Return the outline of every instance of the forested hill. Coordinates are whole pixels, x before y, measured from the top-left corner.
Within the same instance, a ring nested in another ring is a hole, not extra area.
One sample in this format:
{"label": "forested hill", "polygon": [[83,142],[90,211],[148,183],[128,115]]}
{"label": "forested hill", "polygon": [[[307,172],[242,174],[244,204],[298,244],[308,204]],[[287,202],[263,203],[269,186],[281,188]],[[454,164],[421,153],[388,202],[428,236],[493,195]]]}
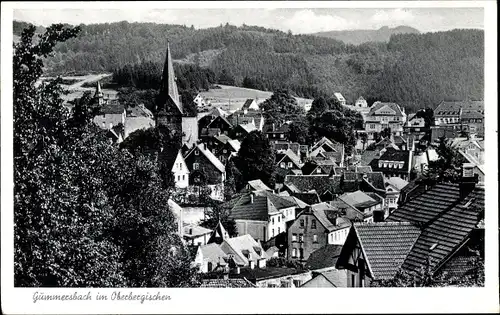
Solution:
{"label": "forested hill", "polygon": [[420,32],[416,29],[411,27],[405,26],[399,26],[394,28],[390,28],[385,26],[377,30],[353,30],[333,31],[319,32],[310,35],[320,36],[339,40],[349,44],[353,44],[357,45],[368,42],[388,42],[391,36],[395,34],[405,34],[412,33],[419,34]]}
{"label": "forested hill", "polygon": [[[278,88],[288,88],[298,96],[313,97],[341,92],[351,103],[361,95],[370,101],[377,100],[397,102],[411,109],[426,106],[434,106],[443,99],[483,98],[484,74],[484,33],[480,30],[455,30],[444,32],[417,34],[393,34],[388,42],[368,43],[353,45],[329,38],[310,35],[299,35],[253,26],[236,27],[229,25],[205,29],[174,25],[118,22],[120,23],[82,25],[82,31],[77,38],[57,45],[55,54],[46,64],[55,72],[84,71],[111,71],[129,64],[141,63],[146,61],[163,62],[168,39],[172,50],[173,58],[183,62],[190,62],[209,67],[217,77],[224,77],[225,82],[233,80],[235,85],[272,91]],[[22,27],[13,27],[17,32]]]}

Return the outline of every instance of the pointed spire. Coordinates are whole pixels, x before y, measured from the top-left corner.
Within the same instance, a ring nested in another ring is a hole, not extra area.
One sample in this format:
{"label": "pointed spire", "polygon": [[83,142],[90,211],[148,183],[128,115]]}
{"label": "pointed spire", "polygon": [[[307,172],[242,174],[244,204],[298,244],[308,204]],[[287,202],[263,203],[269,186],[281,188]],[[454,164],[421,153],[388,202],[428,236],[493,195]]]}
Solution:
{"label": "pointed spire", "polygon": [[98,98],[98,104],[101,105],[104,103],[102,88],[101,89],[100,81],[97,81],[95,96],[93,97]]}
{"label": "pointed spire", "polygon": [[162,94],[167,102],[169,97],[177,107],[181,113],[183,112],[181,102],[180,104],[178,89],[176,83],[174,70],[169,43],[167,42],[166,58],[163,71],[160,93]]}

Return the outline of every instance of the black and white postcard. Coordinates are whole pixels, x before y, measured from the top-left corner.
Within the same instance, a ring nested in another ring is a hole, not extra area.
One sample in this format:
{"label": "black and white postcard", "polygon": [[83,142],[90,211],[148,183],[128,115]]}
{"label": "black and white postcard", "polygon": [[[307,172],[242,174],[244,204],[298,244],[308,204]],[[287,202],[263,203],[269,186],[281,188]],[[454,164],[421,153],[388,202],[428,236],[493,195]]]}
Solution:
{"label": "black and white postcard", "polygon": [[495,1],[321,2],[280,1],[270,2],[167,2],[2,2],[2,96],[1,106],[2,204],[2,310],[7,314],[199,313],[498,312],[497,90],[496,5]]}

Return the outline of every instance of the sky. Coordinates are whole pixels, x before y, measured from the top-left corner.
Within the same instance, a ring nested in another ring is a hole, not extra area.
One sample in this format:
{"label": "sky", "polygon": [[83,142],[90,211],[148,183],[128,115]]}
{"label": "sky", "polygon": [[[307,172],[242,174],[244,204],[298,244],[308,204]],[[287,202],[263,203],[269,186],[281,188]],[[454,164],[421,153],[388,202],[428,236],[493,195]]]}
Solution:
{"label": "sky", "polygon": [[146,8],[112,9],[16,9],[12,13],[14,20],[19,20],[45,26],[55,23],[84,24],[125,21],[134,22],[150,22],[170,24],[192,25],[196,28],[206,28],[228,23],[236,26],[247,25],[254,25],[286,31],[290,30],[295,34],[303,34],[323,31],[357,29],[377,29],[383,26],[394,27],[401,25],[411,26],[423,32],[443,31],[458,28],[484,28],[484,13],[482,8],[388,8],[384,9],[368,8],[328,8],[324,9],[314,8],[270,8],[248,9],[243,8],[231,9],[154,9]]}

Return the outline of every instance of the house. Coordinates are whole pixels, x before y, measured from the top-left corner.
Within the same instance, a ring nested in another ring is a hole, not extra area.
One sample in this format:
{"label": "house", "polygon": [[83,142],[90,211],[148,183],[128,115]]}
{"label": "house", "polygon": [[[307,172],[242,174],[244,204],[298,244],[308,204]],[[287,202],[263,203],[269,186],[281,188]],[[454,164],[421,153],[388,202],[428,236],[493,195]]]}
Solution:
{"label": "house", "polygon": [[385,184],[386,188],[386,194],[385,203],[388,207],[389,213],[393,213],[391,212],[398,207],[398,202],[401,190],[409,183],[407,181],[402,179],[399,177],[391,177],[386,180]]}
{"label": "house", "polygon": [[407,120],[403,127],[404,131],[405,134],[416,133],[426,132],[428,129],[425,124],[425,120],[423,117],[419,117],[418,118],[416,114],[409,114],[407,118]]}
{"label": "house", "polygon": [[347,105],[346,104],[346,100],[342,94],[338,92],[335,92],[334,95],[335,99],[343,106]]}
{"label": "house", "polygon": [[275,142],[270,142],[271,146],[275,152],[276,153],[283,153],[287,151],[288,150],[290,150],[295,154],[300,157],[301,155],[301,146],[299,143],[283,141],[273,141]]}
{"label": "house", "polygon": [[347,193],[345,193],[337,198],[353,208],[364,214],[363,222],[382,221],[388,215],[385,211],[383,198],[373,193],[365,193],[359,190]]}
{"label": "house", "polygon": [[483,256],[484,252],[484,186],[476,185],[477,179],[468,166],[464,165],[460,183],[439,183],[432,186],[423,187],[422,191],[410,197],[382,223],[354,225],[351,229],[337,262],[337,267],[349,270],[348,286],[369,286],[372,281],[392,279],[399,270],[415,275],[423,268],[428,268],[433,275],[452,268],[454,264],[471,258],[471,251],[479,251]]}
{"label": "house", "polygon": [[315,205],[307,206],[300,210],[296,220],[291,224],[287,231],[288,237],[288,245],[287,258],[290,260],[296,260],[304,262],[308,259],[311,253],[328,244],[333,244],[342,245],[348,230],[351,224],[349,220],[339,216],[337,209],[325,203],[321,203]]}
{"label": "house", "polygon": [[456,125],[448,125],[444,124],[446,125],[432,126],[431,127],[431,144],[437,145],[439,143],[440,139],[444,137],[444,138],[448,139],[452,138],[459,137],[461,133],[461,127]]}
{"label": "house", "polygon": [[219,134],[208,137],[206,137],[203,142],[207,143],[207,147],[210,151],[215,152],[219,150],[221,148],[226,144],[228,140],[231,140],[231,138],[225,134]]}
{"label": "house", "polygon": [[201,282],[200,288],[255,288],[256,286],[246,279],[244,278],[234,278],[232,279],[202,279],[202,284]]}
{"label": "house", "polygon": [[155,123],[154,116],[150,110],[148,109],[142,103],[134,107],[127,107],[124,127],[125,138],[133,132],[137,130],[146,129],[155,127]]}
{"label": "house", "polygon": [[[182,151],[178,150],[174,160],[170,168],[173,175],[176,187],[180,188],[184,188],[188,187],[189,183],[189,176],[190,172],[185,160],[182,155]],[[165,150],[168,151],[170,150]]]}
{"label": "house", "polygon": [[345,158],[345,149],[343,144],[336,142],[332,141],[325,137],[323,137],[313,145],[310,149],[309,157],[316,157],[320,156],[320,157],[333,159],[339,166],[343,166]]}
{"label": "house", "polygon": [[270,191],[272,192],[273,190],[263,183],[260,179],[258,179],[249,181],[248,182],[246,186],[243,190],[247,192],[255,191],[259,191],[263,190]]}
{"label": "house", "polygon": [[164,66],[158,100],[157,109],[156,126],[165,126],[174,133],[183,133],[182,126],[183,109],[175,79],[175,76],[169,43],[167,43],[167,47],[166,58]]}
{"label": "house", "polygon": [[241,109],[242,110],[246,113],[246,111],[251,110],[259,111],[259,107],[255,99],[247,99],[243,105]]}
{"label": "house", "polygon": [[211,198],[219,200],[223,200],[224,183],[226,174],[225,167],[211,151],[207,149],[206,144],[201,143],[192,148],[184,157],[185,163],[187,164],[189,172],[189,185],[200,185],[209,187],[211,190]]}
{"label": "house", "polygon": [[285,152],[276,154],[275,161],[276,159],[276,167],[278,167],[284,169],[289,169],[300,170],[301,168],[300,157],[295,154],[292,150],[289,149]]}
{"label": "house", "polygon": [[470,133],[471,134],[476,134],[482,136],[484,136],[484,114],[481,113],[476,111],[466,111],[468,112],[462,111],[460,119],[461,119],[462,129]]}
{"label": "house", "polygon": [[264,130],[263,129],[265,120],[263,114],[259,111],[249,111],[245,112],[239,111],[235,111],[234,113],[227,117],[233,126],[236,126],[240,124],[246,125],[247,124],[252,124],[260,131]]}
{"label": "house", "polygon": [[106,132],[106,137],[109,139],[111,143],[116,144],[120,144],[124,139],[125,138],[123,125],[119,124],[115,126],[114,126],[108,130],[107,134]]}
{"label": "house", "polygon": [[199,246],[208,244],[209,238],[213,231],[211,230],[195,224],[189,224],[183,223],[184,227],[183,238],[187,246],[188,245],[195,246],[195,245]]}
{"label": "house", "polygon": [[319,273],[313,273],[313,278],[302,285],[301,288],[329,288],[346,287],[347,280],[347,272],[344,270],[338,270],[334,269],[332,270],[326,271]]}
{"label": "house", "polygon": [[229,114],[225,111],[223,110],[219,107],[213,107],[211,111],[207,114],[214,118],[220,116],[227,117]]}
{"label": "house", "polygon": [[237,140],[242,141],[247,135],[253,131],[258,130],[253,123],[248,123],[250,124],[242,124],[238,125],[231,130],[229,134],[230,137]]}
{"label": "house", "polygon": [[305,267],[310,270],[316,272],[322,272],[331,270],[335,270],[336,262],[340,254],[343,244],[326,244],[315,251],[311,253],[305,264]]}
{"label": "house", "polygon": [[385,177],[393,177],[397,176],[405,180],[409,180],[412,166],[412,151],[402,150],[396,150],[392,148],[387,148],[385,152],[383,152],[379,158],[371,161],[370,165],[374,171],[378,171],[383,173]]}
{"label": "house", "polygon": [[263,131],[266,135],[270,142],[281,141],[288,141],[288,136],[290,129],[288,124],[286,123],[278,125],[278,127],[274,122],[273,124],[264,126]]}
{"label": "house", "polygon": [[247,234],[236,237],[226,239],[221,243],[220,248],[229,258],[229,267],[250,267],[251,269],[258,268],[266,268],[266,262],[269,258],[260,244],[253,239],[250,235]]}
{"label": "house", "polygon": [[248,193],[240,197],[235,203],[231,210],[230,218],[235,219],[237,230],[239,235],[250,234],[253,238],[265,242],[277,235],[286,231],[286,223],[295,219],[295,209],[305,204],[296,198],[292,197],[279,196],[266,190],[260,190]]}
{"label": "house", "polygon": [[367,101],[361,96],[355,101],[355,107],[364,108],[368,107]]}
{"label": "house", "polygon": [[475,164],[480,165],[484,165],[484,140],[473,137],[465,138],[462,137],[448,140],[450,146],[456,150],[458,150],[462,155]]}
{"label": "house", "polygon": [[218,129],[220,133],[221,134],[228,135],[233,126],[229,120],[220,114],[219,116],[217,116],[207,125],[207,129]]}
{"label": "house", "polygon": [[202,95],[198,93],[193,99],[193,101],[196,105],[198,109],[199,108],[203,107],[207,105]]}
{"label": "house", "polygon": [[93,119],[94,123],[102,129],[111,129],[116,126],[120,124],[123,126],[125,125],[126,115],[126,111],[124,105],[114,102],[109,104],[103,104],[99,109],[97,115]]}
{"label": "house", "polygon": [[246,267],[241,269],[239,274],[231,274],[230,277],[247,279],[257,287],[262,288],[292,288],[299,287],[304,283],[310,280],[312,276],[310,271],[292,268],[275,267],[255,268],[254,269]]}
{"label": "house", "polygon": [[311,158],[302,166],[301,170],[303,175],[331,175],[333,171],[338,165],[333,159],[327,158]]}
{"label": "house", "polygon": [[220,161],[225,165],[226,165],[227,161],[233,156],[237,155],[238,152],[241,146],[241,143],[237,140],[227,139],[227,140],[224,144],[220,145],[218,149],[215,149],[215,154]]}
{"label": "house", "polygon": [[[484,115],[484,101],[442,101],[438,105],[434,111],[435,125],[454,125],[458,127],[462,124],[461,118],[463,113],[468,113],[475,112]],[[466,121],[468,115],[465,115],[464,118]]]}
{"label": "house", "polygon": [[377,139],[376,135],[383,131],[384,129],[389,128],[394,135],[402,135],[403,131],[403,127],[406,121],[406,115],[404,111],[404,108],[395,103],[391,103],[376,101],[370,108],[370,110],[366,116],[365,125],[365,130],[369,139]]}
{"label": "house", "polygon": [[346,270],[347,274],[347,287],[370,287],[372,280],[387,280],[393,278],[401,267],[408,253],[420,234],[419,228],[408,222],[381,222],[377,223],[354,223],[350,230],[344,245],[337,260],[336,268]]}
{"label": "house", "polygon": [[202,273],[206,273],[213,272],[217,270],[223,271],[229,268],[228,263],[229,257],[221,248],[218,244],[212,243],[199,246],[197,248],[196,254],[193,263],[194,266],[198,268],[198,272]]}

